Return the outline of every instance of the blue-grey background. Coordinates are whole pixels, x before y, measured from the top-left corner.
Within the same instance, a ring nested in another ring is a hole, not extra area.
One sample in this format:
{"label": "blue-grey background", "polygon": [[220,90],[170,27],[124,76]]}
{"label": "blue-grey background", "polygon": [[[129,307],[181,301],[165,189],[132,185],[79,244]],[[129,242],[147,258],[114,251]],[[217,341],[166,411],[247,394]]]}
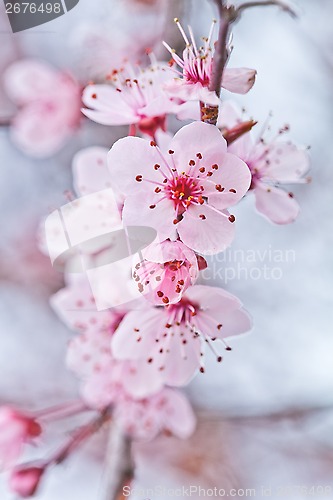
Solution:
{"label": "blue-grey background", "polygon": [[[333,8],[331,0],[298,0],[300,18],[296,22],[274,8],[254,9],[235,27],[232,65],[254,67],[259,72],[256,85],[249,95],[238,99],[256,119],[265,120],[269,111],[273,110],[272,127],[291,124],[291,137],[298,143],[311,146],[313,183],[293,189],[302,209],[295,225],[275,227],[255,213],[251,196],[237,207],[237,235],[233,248],[263,252],[268,249],[295,251],[295,261],[280,265],[283,275],[280,280],[237,279],[227,284],[227,288],[239,296],[254,318],[255,327],[252,334],[232,342],[234,351],[226,354],[222,366],[211,359],[205,375],[198,375],[187,390],[198,411],[200,423],[197,433],[187,444],[163,437],[152,444],[137,446],[139,461],[137,485],[144,486],[188,484],[243,488],[273,486],[272,498],[277,498],[275,487],[305,485],[332,485],[333,443],[332,219],[332,147],[333,41],[331,31]],[[111,129],[86,122],[83,128],[54,158],[38,161],[27,158],[10,143],[6,126],[0,128],[0,195],[1,213],[0,266],[0,401],[42,407],[77,395],[77,381],[66,371],[64,360],[66,344],[71,335],[48,307],[48,296],[60,287],[62,277],[52,270],[48,261],[36,248],[36,231],[41,218],[53,208],[65,204],[64,191],[71,188],[71,157],[82,146],[99,144],[107,146],[127,132],[125,128]],[[158,39],[167,37],[176,43],[178,38],[172,19],[176,14],[192,24],[198,37],[206,34],[214,13],[210,3],[203,0],[188,2],[155,1],[80,0],[80,4],[67,15],[37,29],[12,35],[6,18],[0,13],[0,70],[16,55],[41,57],[63,68],[70,68],[81,78],[97,77],[122,59],[120,48],[135,52],[139,47],[152,46]],[[38,498],[45,500],[98,500],[103,498],[102,475],[103,440],[98,438],[67,464],[49,475]],[[103,40],[103,49],[98,55],[80,43],[90,32],[97,33]],[[12,106],[0,95],[0,116],[3,121],[12,113]],[[54,429],[46,446],[50,449],[59,443],[62,429]],[[217,278],[208,281],[222,286],[219,269],[226,264],[212,263]],[[249,268],[277,265],[264,258],[264,262],[243,264]],[[0,499],[12,499],[1,480]],[[305,500],[307,494],[294,492],[289,498]],[[311,498],[324,498],[317,493]],[[161,494],[158,499],[171,498]]]}

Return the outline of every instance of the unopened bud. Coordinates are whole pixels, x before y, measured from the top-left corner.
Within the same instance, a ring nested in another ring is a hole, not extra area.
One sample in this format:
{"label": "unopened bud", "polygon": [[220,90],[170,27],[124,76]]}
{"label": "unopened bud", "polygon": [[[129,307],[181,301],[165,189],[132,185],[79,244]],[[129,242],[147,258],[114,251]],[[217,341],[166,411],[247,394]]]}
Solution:
{"label": "unopened bud", "polygon": [[12,491],[18,495],[23,498],[28,498],[33,496],[36,492],[39,486],[40,482],[45,470],[43,467],[21,467],[13,470],[10,476],[9,481],[9,486]]}
{"label": "unopened bud", "polygon": [[257,123],[256,121],[250,120],[249,121],[243,122],[238,124],[234,127],[230,129],[226,129],[222,130],[222,134],[226,140],[228,144],[229,145],[242,136],[252,130],[252,129]]}

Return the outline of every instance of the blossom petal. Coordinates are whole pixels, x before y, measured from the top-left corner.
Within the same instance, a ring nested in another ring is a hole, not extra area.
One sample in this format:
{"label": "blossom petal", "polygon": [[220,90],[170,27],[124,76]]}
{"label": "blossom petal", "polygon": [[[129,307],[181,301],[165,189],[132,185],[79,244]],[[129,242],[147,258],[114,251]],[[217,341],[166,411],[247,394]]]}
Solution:
{"label": "blossom petal", "polygon": [[74,183],[76,193],[81,196],[109,188],[111,184],[110,179],[110,173],[107,166],[107,155],[109,150],[107,148],[99,147],[90,147],[82,150],[77,153],[74,158],[72,167],[73,171]]}
{"label": "blossom petal", "polygon": [[154,358],[152,363],[160,373],[161,372],[165,383],[169,385],[178,387],[188,384],[197,371],[200,365],[201,351],[201,342],[199,337],[193,338],[185,344],[182,343],[182,337],[180,337],[180,331],[182,327],[173,326],[174,335],[169,336],[169,341],[167,345],[167,352],[165,349],[161,355],[159,348],[156,351],[156,355]]}
{"label": "blossom petal", "polygon": [[220,318],[240,308],[242,304],[238,298],[230,293],[221,288],[202,285],[195,285],[187,290],[186,294],[186,298],[195,303],[199,303],[201,308],[206,311],[220,322]]}
{"label": "blossom petal", "polygon": [[138,398],[144,398],[153,394],[163,388],[163,380],[161,376],[156,373],[155,367],[144,359],[140,361],[127,361],[121,362],[125,365],[124,367],[123,376],[121,381],[126,392],[133,397]]}
{"label": "blossom petal", "polygon": [[265,170],[265,176],[281,182],[298,182],[301,177],[310,169],[310,159],[308,153],[304,150],[289,142],[275,142],[270,145],[268,154],[266,158],[269,164]]}
{"label": "blossom petal", "polygon": [[104,331],[112,326],[113,322],[117,320],[117,313],[110,311],[97,311],[93,295],[88,281],[85,275],[82,274],[70,285],[60,290],[51,297],[50,304],[62,321],[71,329],[75,331],[82,332],[95,331],[93,332]]}
{"label": "blossom petal", "polygon": [[37,100],[47,96],[50,92],[50,91],[55,89],[57,85],[57,73],[49,64],[42,61],[30,59],[26,59],[12,64],[6,71],[4,75],[4,84],[7,92],[11,99],[20,105],[26,104]]}
{"label": "blossom petal", "polygon": [[[174,210],[172,202],[166,199],[157,203],[158,199],[156,193],[152,192],[146,193],[139,193],[128,196],[125,200],[124,206],[122,214],[123,222],[125,226],[145,226],[150,227],[156,230],[161,240],[169,238],[175,239],[176,232],[176,228],[173,223],[174,217]],[[150,207],[155,205],[155,209]]]}
{"label": "blossom petal", "polygon": [[246,94],[253,86],[255,82],[256,70],[245,68],[226,68],[224,71],[222,81],[222,87],[226,89],[231,92],[241,94]]}
{"label": "blossom petal", "polygon": [[161,158],[157,147],[152,147],[147,140],[136,137],[126,137],[115,142],[108,154],[108,165],[111,175],[112,183],[116,185],[123,194],[131,194],[142,189],[145,183],[136,181],[139,174],[144,178],[156,182],[162,182],[163,177],[159,171],[154,169],[154,165],[161,163]]}
{"label": "blossom petal", "polygon": [[164,89],[171,97],[179,99],[184,102],[191,101],[200,101],[214,106],[218,106],[221,102],[218,96],[213,92],[208,90],[208,88],[203,86],[200,82],[196,83],[189,83],[181,79],[176,78],[171,82],[167,83],[164,87]]}
{"label": "blossom petal", "polygon": [[179,106],[177,114],[177,118],[180,120],[193,120],[200,121],[201,119],[200,105],[199,102],[195,101],[189,101],[179,105]]}
{"label": "blossom petal", "polygon": [[139,118],[132,108],[130,107],[122,97],[121,92],[118,92],[115,88],[110,85],[88,85],[85,89],[82,97],[83,103],[91,109],[82,109],[83,114],[92,120],[105,125],[125,125],[139,122]]}
{"label": "blossom petal", "polygon": [[165,421],[164,426],[173,434],[182,439],[188,438],[193,432],[195,428],[196,422],[195,416],[191,406],[187,398],[179,391],[168,388],[165,388],[163,392],[167,399]]}
{"label": "blossom petal", "polygon": [[163,329],[165,322],[165,317],[158,309],[150,308],[137,311],[132,311],[127,314],[119,326],[112,338],[111,345],[112,353],[116,359],[124,360],[129,359],[148,359],[152,350],[155,346],[155,340],[159,333]]}
{"label": "blossom petal", "polygon": [[233,239],[235,229],[233,224],[229,219],[227,213],[223,213],[213,209],[206,204],[198,206],[192,205],[184,215],[184,219],[177,225],[177,230],[182,241],[193,250],[204,255],[212,255],[220,252],[226,249],[231,243]]}
{"label": "blossom petal", "polygon": [[293,222],[299,214],[299,206],[295,199],[282,189],[259,182],[257,182],[254,191],[257,210],[273,222],[277,224],[287,224]]}
{"label": "blossom petal", "polygon": [[[218,170],[212,170],[213,175],[202,183],[204,187],[203,195],[208,196],[209,204],[213,205],[215,208],[222,209],[232,206],[239,202],[247,192],[250,186],[252,177],[249,169],[245,162],[233,154],[228,153],[223,156],[223,160],[218,164],[219,166]],[[220,192],[216,188],[221,186],[224,191]]]}
{"label": "blossom petal", "polygon": [[204,166],[209,169],[213,164],[222,162],[227,149],[227,145],[225,140],[217,127],[201,122],[194,122],[180,129],[175,135],[170,144],[170,148],[175,152],[173,156],[177,167],[179,171],[188,170],[190,160],[199,161],[196,156],[199,152],[202,156],[202,160],[200,160],[200,166]]}
{"label": "blossom petal", "polygon": [[221,329],[217,333],[217,337],[222,339],[223,338],[231,337],[249,332],[252,327],[252,319],[248,312],[243,309],[238,309],[223,317],[222,321],[222,325]]}
{"label": "blossom petal", "polygon": [[49,113],[47,103],[37,102],[28,105],[17,114],[12,124],[10,132],[13,142],[26,154],[38,158],[48,157],[55,153],[64,143],[73,131],[71,127],[64,121],[62,116],[56,112]]}

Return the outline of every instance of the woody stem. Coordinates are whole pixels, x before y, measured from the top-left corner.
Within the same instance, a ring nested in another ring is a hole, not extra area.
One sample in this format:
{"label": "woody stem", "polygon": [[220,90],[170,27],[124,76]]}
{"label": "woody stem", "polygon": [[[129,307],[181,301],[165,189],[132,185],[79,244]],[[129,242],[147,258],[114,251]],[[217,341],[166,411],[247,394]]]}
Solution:
{"label": "woody stem", "polygon": [[228,57],[227,44],[230,26],[231,22],[229,17],[227,8],[225,7],[224,0],[214,0],[218,8],[219,16],[220,20],[218,40],[215,48],[214,59],[211,78],[209,88],[209,90],[214,91],[219,97],[221,92],[221,86],[223,73]]}
{"label": "woody stem", "polygon": [[265,0],[261,1],[253,1],[249,2],[239,5],[236,9],[236,14],[238,18],[243,12],[245,10],[249,8],[255,7],[270,6],[277,6],[288,13],[293,17],[296,18],[297,16],[296,12],[287,4],[284,2],[280,0]]}

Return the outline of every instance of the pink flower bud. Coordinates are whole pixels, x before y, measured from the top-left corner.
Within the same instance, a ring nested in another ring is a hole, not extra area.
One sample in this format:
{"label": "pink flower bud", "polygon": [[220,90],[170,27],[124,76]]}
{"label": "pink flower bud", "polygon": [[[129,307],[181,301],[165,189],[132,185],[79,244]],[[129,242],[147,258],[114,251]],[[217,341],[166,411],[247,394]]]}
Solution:
{"label": "pink flower bud", "polygon": [[2,406],[0,409],[0,468],[12,467],[20,455],[24,444],[41,434],[42,430],[40,425],[34,418],[22,413],[14,408],[7,406]]}
{"label": "pink flower bud", "polygon": [[23,498],[28,498],[34,495],[39,487],[40,481],[45,469],[42,467],[22,467],[14,470],[11,474],[9,480],[9,486],[12,491],[18,495]]}

